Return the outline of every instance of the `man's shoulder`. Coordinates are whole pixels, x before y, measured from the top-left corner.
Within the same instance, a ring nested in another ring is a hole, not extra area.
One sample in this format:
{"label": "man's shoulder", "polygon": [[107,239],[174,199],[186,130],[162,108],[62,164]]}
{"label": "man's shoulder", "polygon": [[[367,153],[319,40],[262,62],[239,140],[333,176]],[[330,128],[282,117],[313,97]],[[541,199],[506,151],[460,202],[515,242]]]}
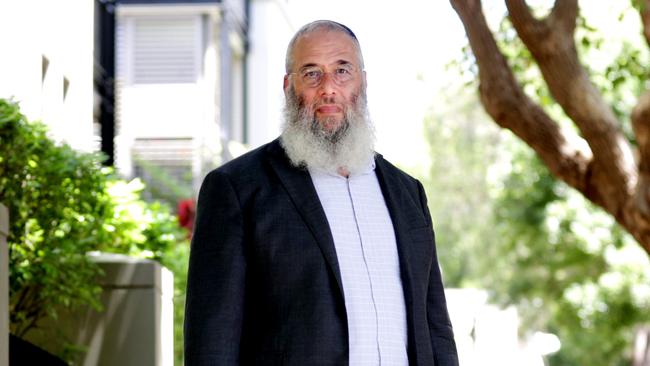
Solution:
{"label": "man's shoulder", "polygon": [[264,164],[270,159],[274,159],[283,161],[287,159],[283,148],[280,142],[280,138],[276,138],[276,139],[247,152],[242,155],[227,162],[214,170],[217,171],[229,174],[238,173],[243,173],[251,169]]}
{"label": "man's shoulder", "polygon": [[[421,205],[422,211],[425,217],[429,216],[426,207],[426,196],[423,185],[418,180],[394,165],[383,158],[381,155],[377,154],[376,159],[376,172],[381,186],[388,192],[392,192],[394,197],[411,197],[410,202],[417,204]],[[407,199],[401,202],[409,202]],[[427,221],[431,221],[428,217]]]}
{"label": "man's shoulder", "polygon": [[258,165],[262,164],[269,152],[276,140],[260,146],[237,157],[227,162],[214,170],[228,174],[239,173],[251,169]]}
{"label": "man's shoulder", "polygon": [[231,160],[208,173],[208,176],[215,175],[228,176],[231,180],[244,181],[250,181],[265,175],[268,168],[268,161],[271,159],[277,159],[281,161],[286,158],[283,150],[278,138],[272,141]]}
{"label": "man's shoulder", "polygon": [[375,162],[381,173],[399,181],[402,183],[410,186],[419,184],[418,180],[407,173],[393,164],[382,156],[381,154],[377,153],[375,157]]}

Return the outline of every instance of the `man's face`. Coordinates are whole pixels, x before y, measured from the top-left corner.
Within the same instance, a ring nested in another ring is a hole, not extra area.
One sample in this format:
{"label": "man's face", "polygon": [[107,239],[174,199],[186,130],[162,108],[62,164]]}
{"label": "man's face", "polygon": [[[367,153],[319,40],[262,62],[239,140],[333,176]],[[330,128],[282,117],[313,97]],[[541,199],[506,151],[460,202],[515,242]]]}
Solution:
{"label": "man's face", "polygon": [[[345,118],[345,112],[356,104],[362,85],[365,81],[365,72],[360,69],[356,46],[348,35],[338,31],[318,30],[300,37],[293,48],[293,63],[290,75],[285,76],[284,83],[285,96],[287,95],[291,86],[299,101],[300,108],[313,117],[320,125],[322,129],[330,133],[336,132],[341,126]],[[303,77],[305,71],[319,70],[324,73],[318,85],[309,85]],[[352,70],[350,77],[343,82],[335,80],[334,73],[339,73],[346,70]]]}

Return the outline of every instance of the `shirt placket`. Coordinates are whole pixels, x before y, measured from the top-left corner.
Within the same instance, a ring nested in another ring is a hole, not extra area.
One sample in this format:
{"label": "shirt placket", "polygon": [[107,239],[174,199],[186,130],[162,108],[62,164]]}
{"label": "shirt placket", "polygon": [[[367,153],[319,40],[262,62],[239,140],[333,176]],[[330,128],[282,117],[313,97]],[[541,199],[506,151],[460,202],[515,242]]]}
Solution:
{"label": "shirt placket", "polygon": [[363,193],[356,188],[364,186],[359,180],[363,177],[346,178],[347,188],[359,237],[359,241],[370,288],[371,298],[374,312],[375,324],[375,335],[378,360],[380,366],[382,363],[382,354],[381,349],[379,313],[380,309],[378,308],[379,304],[376,300],[378,283],[374,274],[374,259],[372,255],[373,251],[372,247],[373,243],[365,233],[365,224],[363,218],[365,214],[364,210],[364,206],[361,202],[360,197]]}

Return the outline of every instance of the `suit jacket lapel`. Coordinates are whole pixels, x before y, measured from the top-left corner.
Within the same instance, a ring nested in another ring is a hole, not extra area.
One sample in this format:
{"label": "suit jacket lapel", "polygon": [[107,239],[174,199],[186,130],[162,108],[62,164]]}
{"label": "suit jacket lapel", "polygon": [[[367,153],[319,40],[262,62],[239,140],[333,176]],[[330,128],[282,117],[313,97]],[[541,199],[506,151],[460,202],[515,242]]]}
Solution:
{"label": "suit jacket lapel", "polygon": [[397,244],[402,282],[407,313],[408,335],[408,349],[410,364],[417,364],[416,359],[418,354],[417,347],[418,337],[415,336],[415,329],[418,325],[415,320],[414,309],[414,302],[418,297],[417,293],[421,280],[414,279],[420,271],[413,267],[415,263],[419,263],[418,257],[422,252],[420,248],[414,247],[418,244],[411,239],[410,228],[420,227],[426,224],[420,211],[419,202],[415,202],[396,174],[390,174],[389,170],[394,169],[385,161],[381,155],[377,154],[376,159],[376,174],[388,209],[393,223]]}
{"label": "suit jacket lapel", "polygon": [[279,142],[279,139],[278,139],[269,144],[269,160],[272,167],[276,173],[298,211],[310,229],[320,247],[322,252],[336,279],[341,296],[343,296],[343,290],[341,276],[333,239],[326,216],[319,199],[308,171],[304,169],[298,169],[290,165],[289,160]]}
{"label": "suit jacket lapel", "polygon": [[426,224],[422,219],[422,215],[419,210],[419,202],[415,202],[406,189],[399,181],[395,174],[390,174],[386,171],[391,168],[379,153],[376,158],[376,174],[388,209],[394,226],[397,241],[398,251],[400,258],[400,263],[402,270],[407,276],[406,280],[411,282],[411,270],[410,266],[413,249],[411,243],[412,241],[409,232],[410,229]]}

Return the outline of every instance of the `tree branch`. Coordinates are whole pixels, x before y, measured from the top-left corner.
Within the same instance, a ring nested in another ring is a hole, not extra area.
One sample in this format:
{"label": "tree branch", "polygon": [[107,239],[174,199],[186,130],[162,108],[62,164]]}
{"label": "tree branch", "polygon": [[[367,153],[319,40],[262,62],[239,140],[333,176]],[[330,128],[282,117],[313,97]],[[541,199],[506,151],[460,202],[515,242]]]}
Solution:
{"label": "tree branch", "polygon": [[480,93],[482,103],[490,115],[499,125],[512,131],[535,150],[553,174],[586,195],[597,199],[595,187],[590,186],[589,173],[591,164],[591,152],[569,142],[580,138],[576,136],[568,137],[559,127],[541,108],[525,95],[508,66],[495,41],[488,27],[483,14],[480,0],[451,0],[452,6],[459,15],[464,26],[479,67]]}
{"label": "tree branch", "polygon": [[563,32],[571,34],[575,31],[577,17],[579,12],[577,0],[566,0],[558,1],[556,0],[555,2],[549,18],[553,22],[555,26],[562,28]]}
{"label": "tree branch", "polygon": [[[646,91],[639,99],[631,115],[632,125],[635,133],[638,150],[639,163],[638,167],[639,173],[639,179],[635,194],[635,206],[645,215],[650,216],[650,112],[650,92]],[[643,27],[643,31],[647,44],[650,45],[650,0],[642,0],[640,6],[640,13]]]}
{"label": "tree branch", "polygon": [[578,12],[577,0],[557,0],[551,13],[542,21],[529,22],[532,16],[525,0],[506,0],[510,18],[518,34],[536,61],[553,97],[578,127],[593,152],[592,186],[597,188],[596,197],[586,196],[602,206],[620,220],[627,201],[634,191],[637,179],[637,174],[631,148],[619,128],[619,123],[610,108],[590,80],[578,57],[573,37],[573,33]]}
{"label": "tree branch", "polygon": [[[485,21],[480,0],[450,0],[464,26],[479,69],[479,91],[484,108],[500,126],[509,129],[536,151],[553,174],[581,192],[584,196],[610,213],[640,244],[650,255],[650,216],[641,208],[650,202],[650,178],[639,180],[639,189],[643,194],[634,194],[638,176],[630,146],[618,127],[618,122],[588,77],[586,72],[579,62],[573,38],[578,9],[576,0],[557,0],[549,16],[542,20],[534,19],[524,0],[506,0],[511,19],[519,35],[533,55],[553,96],[578,127],[591,148],[580,148],[581,144],[574,144],[570,134],[562,131],[543,109],[524,94],[496,43]],[[650,97],[643,97],[635,110],[633,118],[642,156],[641,170],[650,169],[650,153],[645,149],[650,143],[650,107]]]}

